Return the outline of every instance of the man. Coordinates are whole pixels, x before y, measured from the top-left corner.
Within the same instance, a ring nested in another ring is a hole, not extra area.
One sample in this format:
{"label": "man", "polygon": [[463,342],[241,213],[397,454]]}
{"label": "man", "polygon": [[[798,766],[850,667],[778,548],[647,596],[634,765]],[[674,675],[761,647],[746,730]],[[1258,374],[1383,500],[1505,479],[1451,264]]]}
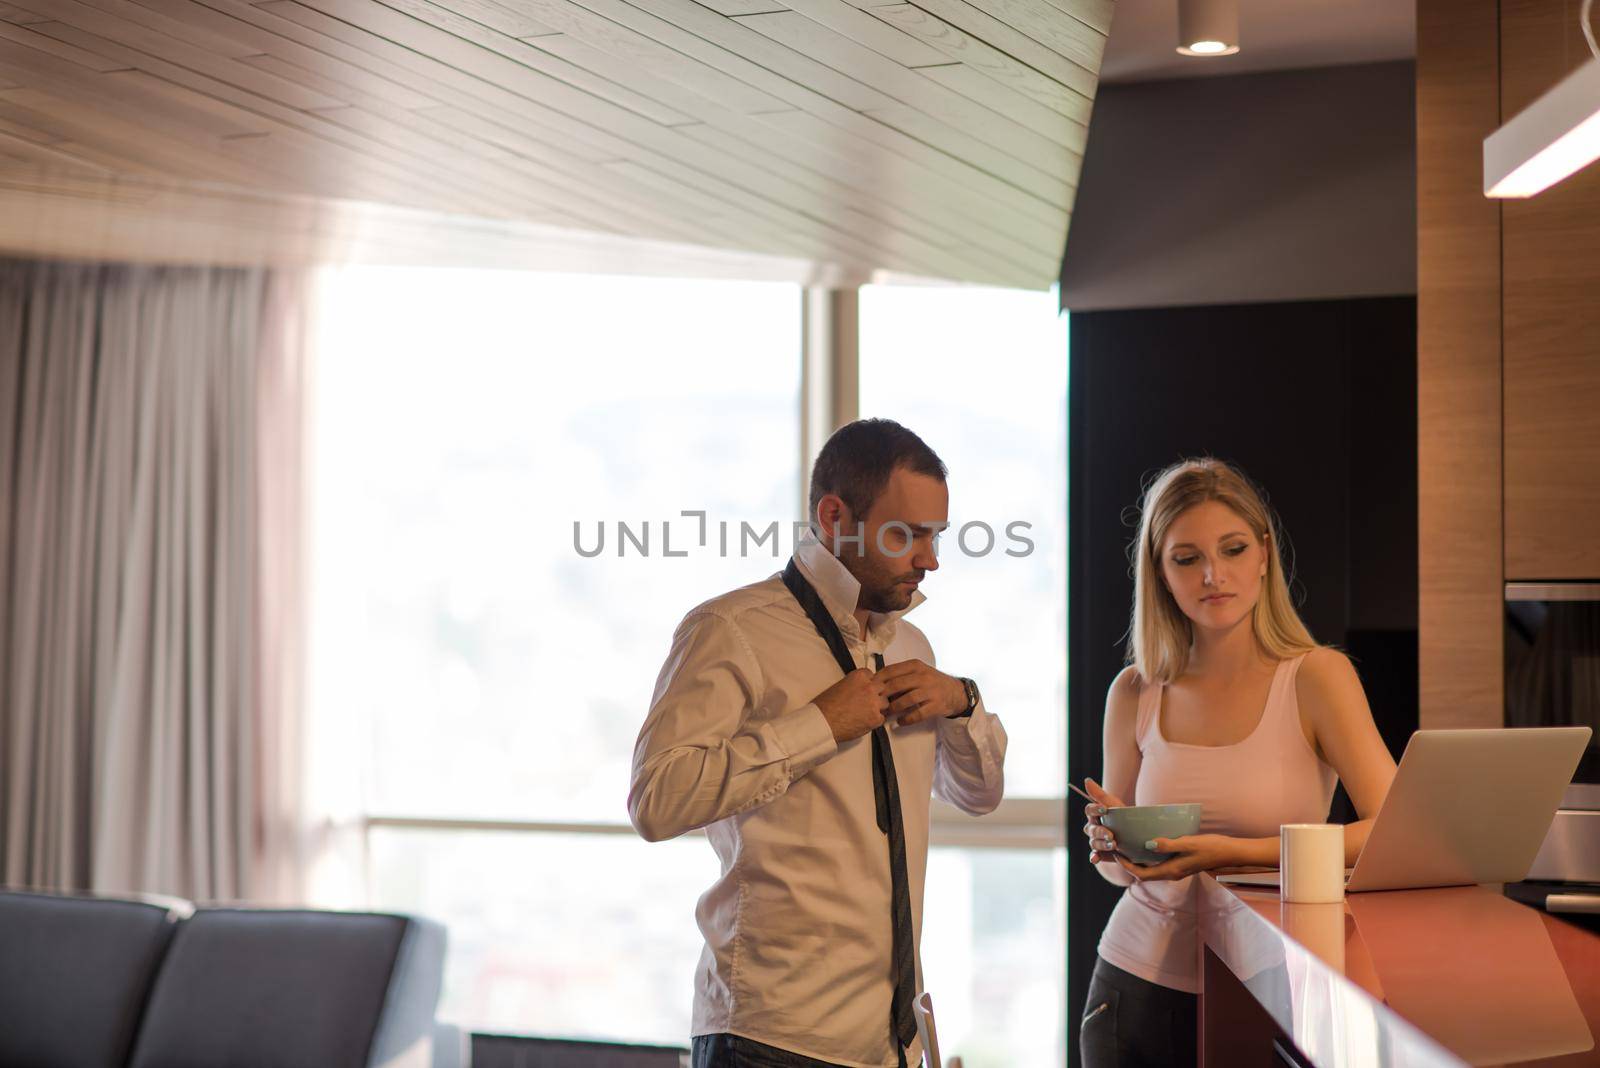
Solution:
{"label": "man", "polygon": [[984,709],[974,682],[938,671],[926,636],[900,617],[925,599],[917,586],[937,566],[934,540],[949,519],[946,468],[921,439],[895,422],[873,419],[842,427],[824,446],[813,469],[809,508],[817,536],[803,539],[784,573],[713,599],[690,611],[677,630],[636,747],[628,808],[634,827],[653,842],[703,826],[721,861],[721,876],[697,904],[697,920],[707,942],[695,976],[693,1068],[768,1068],[774,1066],[897,1068],[918,1057],[911,1002],[921,985],[917,959],[931,794],[976,815],[992,811],[1001,799],[1006,736],[997,718]]}

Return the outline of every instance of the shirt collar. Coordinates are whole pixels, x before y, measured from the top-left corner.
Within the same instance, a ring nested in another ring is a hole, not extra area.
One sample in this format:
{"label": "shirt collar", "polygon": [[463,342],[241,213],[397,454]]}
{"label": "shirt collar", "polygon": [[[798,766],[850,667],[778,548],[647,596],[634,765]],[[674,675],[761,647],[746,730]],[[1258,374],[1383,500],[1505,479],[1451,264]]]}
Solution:
{"label": "shirt collar", "polygon": [[[834,554],[813,535],[807,534],[796,548],[795,559],[801,571],[816,590],[824,605],[843,633],[860,635],[854,613],[860,594],[860,583]],[[907,607],[890,613],[871,612],[867,623],[871,630],[881,632],[886,642],[892,638],[896,621],[927,599],[921,590],[916,589]]]}

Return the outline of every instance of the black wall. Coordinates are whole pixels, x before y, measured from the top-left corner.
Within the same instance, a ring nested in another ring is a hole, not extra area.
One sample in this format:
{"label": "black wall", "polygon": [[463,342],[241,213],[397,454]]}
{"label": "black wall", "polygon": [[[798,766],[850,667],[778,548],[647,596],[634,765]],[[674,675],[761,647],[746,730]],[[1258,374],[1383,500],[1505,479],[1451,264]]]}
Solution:
{"label": "black wall", "polygon": [[[1416,641],[1417,605],[1415,298],[1379,298],[1077,313],[1071,315],[1069,486],[1069,773],[1076,782],[1101,775],[1101,728],[1105,691],[1120,668],[1133,591],[1128,549],[1135,533],[1133,508],[1148,477],[1178,458],[1207,454],[1235,462],[1265,490],[1283,523],[1299,609],[1316,639],[1343,647],[1356,662],[1380,729],[1396,756],[1417,724]],[[1068,883],[1069,1064],[1077,1065],[1076,1032],[1100,933],[1121,891],[1093,872],[1081,833],[1081,805],[1070,805]],[[1334,820],[1353,819],[1342,789],[1335,801]]]}

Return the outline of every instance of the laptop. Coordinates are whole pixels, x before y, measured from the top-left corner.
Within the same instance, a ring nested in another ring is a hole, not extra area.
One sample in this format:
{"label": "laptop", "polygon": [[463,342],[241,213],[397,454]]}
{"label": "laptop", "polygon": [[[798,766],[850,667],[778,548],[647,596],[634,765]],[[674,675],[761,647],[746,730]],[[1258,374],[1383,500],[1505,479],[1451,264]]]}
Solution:
{"label": "laptop", "polygon": [[[1572,727],[1421,730],[1411,736],[1385,800],[1354,867],[1346,872],[1346,889],[1350,892],[1515,882],[1525,879],[1548,833],[1564,791],[1574,775],[1593,731],[1587,726]],[[1279,887],[1279,872],[1218,875],[1218,881],[1229,885]]]}

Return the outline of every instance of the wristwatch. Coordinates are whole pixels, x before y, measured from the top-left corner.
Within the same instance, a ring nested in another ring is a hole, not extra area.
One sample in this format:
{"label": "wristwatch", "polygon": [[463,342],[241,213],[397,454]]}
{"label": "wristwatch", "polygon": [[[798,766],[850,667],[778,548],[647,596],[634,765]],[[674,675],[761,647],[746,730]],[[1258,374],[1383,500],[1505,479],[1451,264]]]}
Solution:
{"label": "wristwatch", "polygon": [[971,678],[960,678],[967,695],[967,705],[965,709],[959,712],[951,714],[946,718],[963,718],[970,717],[978,704],[980,697],[976,683]]}

